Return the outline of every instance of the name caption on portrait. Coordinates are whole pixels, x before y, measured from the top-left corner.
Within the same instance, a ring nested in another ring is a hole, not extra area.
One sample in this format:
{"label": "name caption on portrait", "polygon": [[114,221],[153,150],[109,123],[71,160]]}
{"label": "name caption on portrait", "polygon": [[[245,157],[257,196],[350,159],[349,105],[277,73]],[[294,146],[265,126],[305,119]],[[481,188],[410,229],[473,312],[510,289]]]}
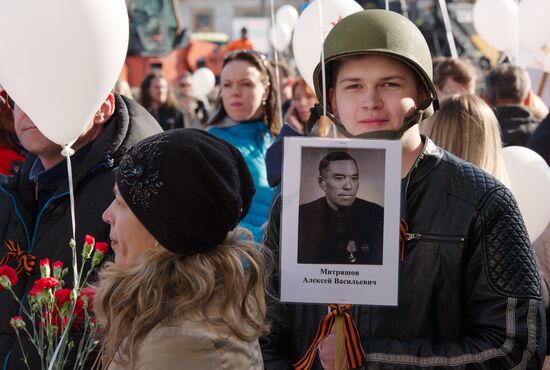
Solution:
{"label": "name caption on portrait", "polygon": [[303,283],[331,284],[365,285],[376,285],[376,280],[349,279],[338,278],[338,276],[359,276],[359,271],[336,270],[332,270],[324,268],[320,268],[320,273],[323,275],[332,275],[335,277],[319,278],[304,277]]}

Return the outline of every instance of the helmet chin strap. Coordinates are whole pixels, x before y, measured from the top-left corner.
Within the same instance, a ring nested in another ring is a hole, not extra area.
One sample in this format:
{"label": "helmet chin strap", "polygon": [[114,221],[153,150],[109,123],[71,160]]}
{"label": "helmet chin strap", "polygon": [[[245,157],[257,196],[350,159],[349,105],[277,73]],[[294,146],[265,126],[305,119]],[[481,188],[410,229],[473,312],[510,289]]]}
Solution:
{"label": "helmet chin strap", "polygon": [[[399,140],[409,128],[419,123],[424,119],[429,117],[431,112],[428,109],[433,102],[434,111],[439,110],[439,103],[437,99],[430,97],[417,107],[411,115],[405,117],[402,128],[395,130],[391,130],[375,131],[358,135],[353,135],[349,133],[342,123],[331,113],[327,111],[327,116],[336,126],[343,135],[348,138],[373,139],[380,139]],[[310,109],[310,116],[305,125],[305,129],[306,135],[309,135],[316,121],[321,118],[323,114],[323,108],[321,104],[318,103]]]}

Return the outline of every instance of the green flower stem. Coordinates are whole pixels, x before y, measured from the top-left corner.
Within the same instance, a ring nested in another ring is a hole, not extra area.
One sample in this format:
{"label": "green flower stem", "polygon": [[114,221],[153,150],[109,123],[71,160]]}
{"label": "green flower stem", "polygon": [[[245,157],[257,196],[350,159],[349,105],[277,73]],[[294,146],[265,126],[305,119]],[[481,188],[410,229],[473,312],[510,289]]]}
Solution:
{"label": "green flower stem", "polygon": [[[24,362],[27,369],[30,370],[31,370],[29,366],[27,356],[23,348],[23,347],[20,335],[19,336],[19,331],[16,331],[17,339],[20,346],[21,352],[23,356],[23,362]],[[24,329],[25,331],[27,330],[25,329]]]}
{"label": "green flower stem", "polygon": [[8,289],[18,304],[21,309],[21,312],[28,317],[30,316],[29,312],[27,311],[22,303],[19,298],[12,289],[11,287]]}

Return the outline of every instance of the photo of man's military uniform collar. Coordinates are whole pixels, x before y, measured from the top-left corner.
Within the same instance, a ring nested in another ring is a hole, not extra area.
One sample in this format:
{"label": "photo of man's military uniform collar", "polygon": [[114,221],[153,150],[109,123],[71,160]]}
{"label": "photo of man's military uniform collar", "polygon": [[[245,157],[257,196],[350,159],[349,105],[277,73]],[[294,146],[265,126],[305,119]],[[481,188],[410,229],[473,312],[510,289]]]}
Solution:
{"label": "photo of man's military uniform collar", "polygon": [[308,203],[300,205],[299,215],[298,246],[298,263],[362,264],[381,265],[383,261],[383,232],[384,208],[374,203],[358,198],[349,206],[336,210],[330,207],[325,196]]}

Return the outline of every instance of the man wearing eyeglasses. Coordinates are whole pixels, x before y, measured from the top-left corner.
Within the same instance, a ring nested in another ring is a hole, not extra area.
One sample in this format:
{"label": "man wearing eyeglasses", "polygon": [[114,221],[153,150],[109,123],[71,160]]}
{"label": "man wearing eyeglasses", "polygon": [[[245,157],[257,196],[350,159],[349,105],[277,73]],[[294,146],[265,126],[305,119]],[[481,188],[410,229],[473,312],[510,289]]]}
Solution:
{"label": "man wearing eyeglasses", "polygon": [[[31,118],[14,102],[9,98],[9,106],[13,111],[15,130],[20,142],[30,153],[18,175],[10,177],[5,184],[0,184],[0,260],[12,267],[27,265],[33,261],[38,267],[38,261],[47,257],[52,261],[62,261],[65,266],[70,266],[72,261],[71,250],[68,246],[71,235],[70,205],[68,179],[65,160],[61,153],[61,147],[48,139],[40,132]],[[81,247],[85,234],[94,235],[99,242],[108,240],[109,230],[100,217],[113,198],[114,171],[127,148],[145,138],[162,131],[160,126],[146,110],[131,99],[117,95],[109,94],[86,129],[73,145],[76,152],[71,158],[76,209],[76,235],[77,247]],[[8,370],[28,369],[22,361],[23,355],[13,330],[9,325],[10,318],[19,314],[19,307],[9,292],[0,291],[0,368]],[[19,274],[19,282],[13,289],[20,299],[32,288],[34,281],[40,278],[40,268],[23,268]],[[34,346],[23,340],[23,350],[26,354],[31,369],[40,368]],[[7,250],[8,243],[17,250],[11,252]],[[64,108],[60,103],[60,115]]]}

